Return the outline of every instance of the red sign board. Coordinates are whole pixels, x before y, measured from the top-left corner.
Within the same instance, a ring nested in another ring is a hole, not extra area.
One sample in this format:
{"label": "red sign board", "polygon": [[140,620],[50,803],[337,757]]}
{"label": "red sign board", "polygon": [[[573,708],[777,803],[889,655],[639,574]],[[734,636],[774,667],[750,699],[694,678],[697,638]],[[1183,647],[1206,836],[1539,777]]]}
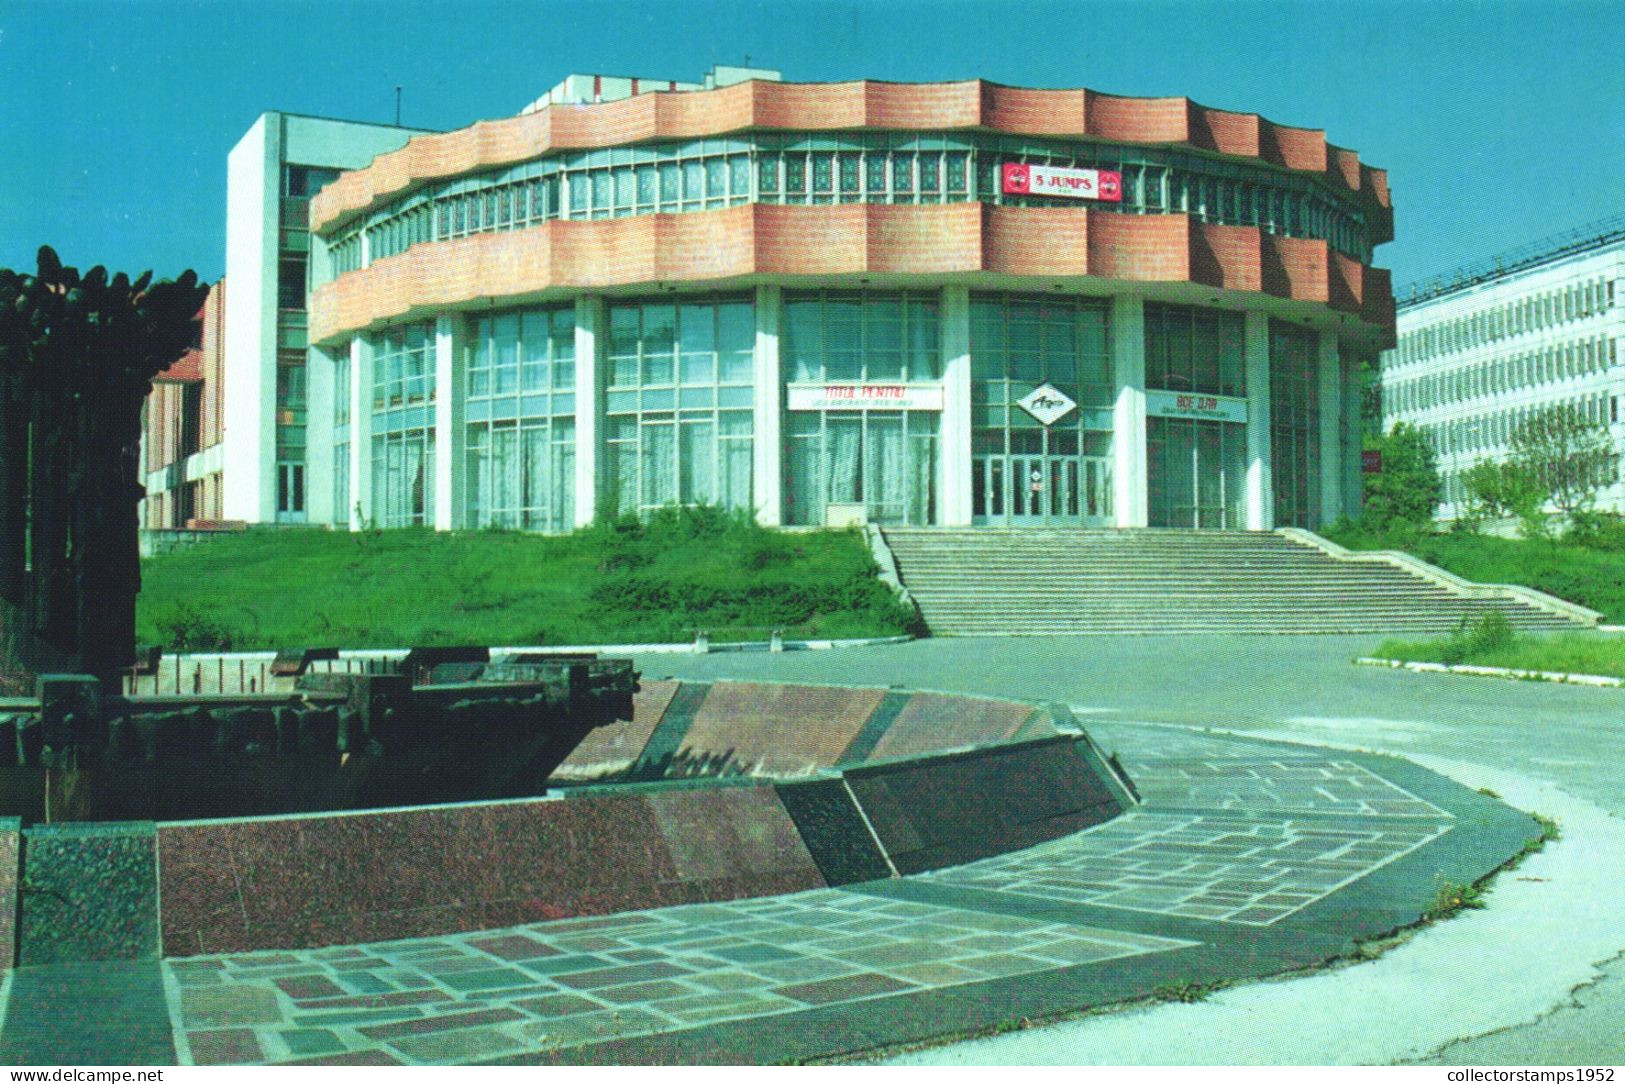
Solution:
{"label": "red sign board", "polygon": [[1362,472],[1367,474],[1382,473],[1382,452],[1378,450],[1363,450],[1362,455]]}
{"label": "red sign board", "polygon": [[1002,171],[1002,191],[1006,194],[1054,196],[1112,202],[1122,202],[1122,181],[1120,172],[1102,170],[1066,168],[1006,162]]}

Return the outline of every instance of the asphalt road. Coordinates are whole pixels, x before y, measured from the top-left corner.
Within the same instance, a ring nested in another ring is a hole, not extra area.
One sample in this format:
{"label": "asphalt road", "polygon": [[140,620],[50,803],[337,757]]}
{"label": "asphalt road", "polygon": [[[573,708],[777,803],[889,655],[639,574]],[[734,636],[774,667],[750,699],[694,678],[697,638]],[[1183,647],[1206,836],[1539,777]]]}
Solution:
{"label": "asphalt road", "polygon": [[[1303,979],[1225,992],[1208,1003],[1140,1010],[1003,1036],[995,1045],[970,1044],[920,1056],[937,1062],[1250,1061],[1288,1063],[1419,1061],[1448,1064],[1625,1065],[1625,691],[1352,666],[1376,637],[1143,636],[948,639],[826,651],[642,656],[638,663],[644,675],[894,685],[1066,702],[1109,744],[1113,722],[1149,722],[1209,728],[1400,754],[1475,786],[1489,784],[1520,807],[1558,816],[1566,835],[1491,895],[1490,908],[1433,928],[1379,961]],[[1439,996],[1428,1022],[1393,1018],[1405,994]],[[1150,1027],[1160,1033],[1157,1044],[1124,1044]],[[1301,1017],[1294,1026],[1280,1016],[1289,1009]]]}

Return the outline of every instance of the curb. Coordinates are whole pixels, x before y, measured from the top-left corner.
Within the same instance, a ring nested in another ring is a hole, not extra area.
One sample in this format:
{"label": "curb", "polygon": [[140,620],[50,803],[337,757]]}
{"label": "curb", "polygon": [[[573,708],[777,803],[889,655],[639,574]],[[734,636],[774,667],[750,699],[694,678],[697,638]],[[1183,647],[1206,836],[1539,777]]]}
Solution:
{"label": "curb", "polygon": [[1625,685],[1625,679],[1610,676],[1458,664],[1454,665],[1439,663],[1406,661],[1368,657],[1359,657],[1353,661],[1358,665],[1366,665],[1408,670],[1421,673],[1449,673],[1519,680],[1532,680],[1600,687],[1618,688]]}

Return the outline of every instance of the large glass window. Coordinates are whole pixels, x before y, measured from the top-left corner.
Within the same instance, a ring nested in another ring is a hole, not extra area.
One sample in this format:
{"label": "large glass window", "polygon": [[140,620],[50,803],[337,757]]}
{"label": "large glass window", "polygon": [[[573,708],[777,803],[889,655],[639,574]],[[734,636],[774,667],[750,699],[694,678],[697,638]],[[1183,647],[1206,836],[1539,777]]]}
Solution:
{"label": "large glass window", "polygon": [[431,526],[434,520],[435,441],[433,428],[413,428],[374,435],[372,442],[372,523],[380,527]]}
{"label": "large glass window", "polygon": [[1246,394],[1245,373],[1244,319],[1240,313],[1192,307],[1149,303],[1145,305],[1145,387],[1152,389],[1242,397]]}
{"label": "large glass window", "polygon": [[1319,523],[1320,482],[1318,376],[1318,335],[1314,330],[1272,320],[1270,324],[1271,440],[1275,522],[1281,526],[1313,527]]}
{"label": "large glass window", "polygon": [[[1025,298],[1009,295],[978,295],[971,299],[972,413],[973,424],[972,513],[977,522],[1023,525],[1054,523],[1107,523],[1111,514],[1111,435],[1114,388],[1108,332],[1109,316],[1105,302],[1078,298]],[[1047,383],[1078,406],[1047,425],[1019,404],[1022,399]]]}
{"label": "large glass window", "polygon": [[830,292],[785,296],[781,348],[787,379],[797,382],[930,382],[941,378],[938,295],[922,293]]}
{"label": "large glass window", "polygon": [[466,523],[476,527],[497,526],[532,530],[565,531],[574,526],[575,396],[575,326],[573,305],[478,317],[469,323],[466,372],[467,447],[465,465]]}
{"label": "large glass window", "polygon": [[434,394],[435,368],[435,331],[433,322],[423,322],[390,329],[376,338],[373,365],[373,406],[375,411],[402,407],[432,401]]}
{"label": "large glass window", "polygon": [[794,525],[824,525],[830,503],[862,505],[870,522],[927,525],[936,521],[935,490],[939,413],[923,411],[858,411],[791,411],[786,424],[786,519]]}
{"label": "large glass window", "polygon": [[662,506],[704,504],[752,510],[753,370],[755,323],[753,304],[743,300],[699,300],[682,302],[614,304],[608,310],[607,388],[605,394],[607,468],[612,506],[620,513],[642,514]]}

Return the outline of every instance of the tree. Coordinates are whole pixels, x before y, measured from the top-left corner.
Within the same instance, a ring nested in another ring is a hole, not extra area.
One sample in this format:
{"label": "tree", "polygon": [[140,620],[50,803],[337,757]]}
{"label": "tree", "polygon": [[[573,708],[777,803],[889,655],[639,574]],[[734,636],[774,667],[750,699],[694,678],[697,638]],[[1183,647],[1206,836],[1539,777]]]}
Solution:
{"label": "tree", "polygon": [[1462,474],[1462,483],[1467,499],[1468,512],[1465,518],[1475,526],[1485,518],[1516,517],[1528,524],[1539,519],[1546,495],[1538,478],[1522,463],[1515,460],[1499,460],[1481,459]]}
{"label": "tree", "polygon": [[1517,427],[1511,436],[1512,462],[1532,480],[1540,495],[1540,505],[1551,504],[1572,524],[1576,516],[1589,510],[1600,488],[1617,475],[1617,455],[1606,427],[1570,405],[1557,405],[1532,416]]}
{"label": "tree", "polygon": [[173,281],[153,283],[151,271],[134,279],[96,267],[82,275],[42,246],[35,275],[0,269],[0,627],[0,649],[16,657],[0,660],[0,673],[35,670],[43,657],[56,667],[65,659],[81,671],[111,680],[133,657],[135,595],[139,587],[136,504],[144,493],[137,480],[141,406],[155,375],[179,357],[190,344],[193,319],[207,292],[190,270]]}
{"label": "tree", "polygon": [[1437,470],[1435,454],[1425,434],[1416,427],[1400,421],[1387,435],[1368,438],[1367,448],[1381,452],[1381,471],[1364,475],[1364,508],[1362,519],[1375,530],[1382,531],[1401,524],[1419,527],[1430,522],[1442,497],[1442,484]]}

